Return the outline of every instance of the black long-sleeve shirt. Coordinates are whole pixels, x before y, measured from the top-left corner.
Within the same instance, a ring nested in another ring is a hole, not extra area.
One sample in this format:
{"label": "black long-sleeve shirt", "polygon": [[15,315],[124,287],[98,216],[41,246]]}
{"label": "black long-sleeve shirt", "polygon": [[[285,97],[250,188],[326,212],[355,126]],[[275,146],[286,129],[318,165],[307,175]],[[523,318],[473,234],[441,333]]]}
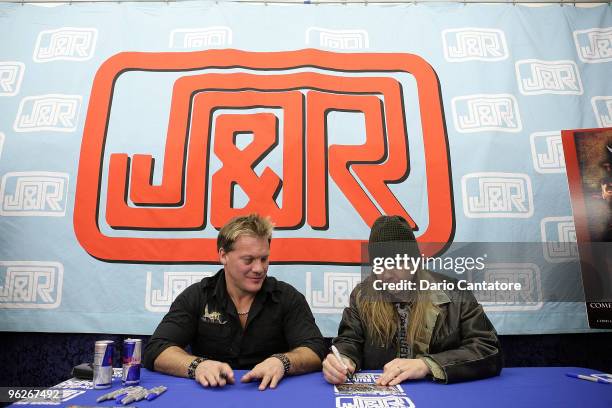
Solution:
{"label": "black long-sleeve shirt", "polygon": [[326,353],[324,340],[304,296],[290,285],[271,277],[266,278],[250,309],[245,329],[241,326],[236,309],[227,292],[224,272],[222,268],[218,273],[186,288],[176,299],[148,342],[144,352],[144,366],[153,371],[155,360],[163,350],[171,346],[185,347],[191,345],[192,354],[227,363],[234,369],[245,369],[250,368],[276,353],[286,352],[301,346],[311,348],[322,360]]}

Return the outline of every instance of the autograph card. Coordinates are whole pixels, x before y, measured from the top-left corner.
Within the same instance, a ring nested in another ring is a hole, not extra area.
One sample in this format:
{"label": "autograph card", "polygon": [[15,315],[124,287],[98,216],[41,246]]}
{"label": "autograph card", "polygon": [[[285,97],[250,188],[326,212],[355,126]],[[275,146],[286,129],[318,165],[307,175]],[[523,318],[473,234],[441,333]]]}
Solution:
{"label": "autograph card", "polygon": [[375,384],[376,379],[380,377],[382,374],[374,373],[358,373],[353,377],[354,382],[347,382],[343,384],[336,385],[334,390],[337,395],[390,395],[405,394],[401,386],[402,385],[389,386],[382,386]]}

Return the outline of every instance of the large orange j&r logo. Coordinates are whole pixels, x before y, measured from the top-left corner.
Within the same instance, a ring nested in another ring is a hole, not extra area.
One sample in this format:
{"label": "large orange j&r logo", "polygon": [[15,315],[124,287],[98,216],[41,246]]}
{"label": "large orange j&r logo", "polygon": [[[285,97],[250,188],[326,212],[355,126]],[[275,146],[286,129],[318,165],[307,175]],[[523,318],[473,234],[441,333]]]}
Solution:
{"label": "large orange j&r logo", "polygon": [[[410,171],[408,137],[406,129],[406,109],[402,84],[389,73],[413,76],[416,83],[425,163],[428,225],[418,240],[440,243],[438,247],[427,245],[426,255],[432,255],[452,239],[454,224],[449,157],[437,76],[429,64],[418,56],[407,54],[341,54],[309,49],[285,52],[251,52],[224,50],[178,53],[121,53],[107,60],[98,71],[93,84],[82,143],[74,215],[76,237],[89,254],[103,260],[125,262],[216,262],[216,238],[193,237],[193,231],[204,231],[208,222],[217,229],[234,216],[256,212],[271,216],[278,229],[293,230],[294,235],[274,238],[272,262],[359,264],[362,239],[348,239],[325,235],[330,223],[330,180],[334,183],[362,221],[369,226],[381,213],[402,215],[419,228],[389,186],[407,181]],[[154,159],[152,154],[105,153],[115,85],[123,75],[135,72],[171,72],[179,75],[173,86],[161,181],[153,183]],[[328,144],[328,114],[335,111],[361,113],[365,124],[365,143],[357,145]],[[283,153],[281,171],[266,167],[259,173],[254,170],[272,151]],[[234,195],[237,187],[249,198],[245,205],[237,207]],[[111,231],[132,231],[118,236],[104,231],[99,225],[104,220]],[[304,228],[322,233],[318,238],[299,235]],[[241,134],[250,134],[251,142],[241,147],[237,141]],[[212,170],[212,157],[220,164]],[[282,191],[282,205],[277,199]]]}

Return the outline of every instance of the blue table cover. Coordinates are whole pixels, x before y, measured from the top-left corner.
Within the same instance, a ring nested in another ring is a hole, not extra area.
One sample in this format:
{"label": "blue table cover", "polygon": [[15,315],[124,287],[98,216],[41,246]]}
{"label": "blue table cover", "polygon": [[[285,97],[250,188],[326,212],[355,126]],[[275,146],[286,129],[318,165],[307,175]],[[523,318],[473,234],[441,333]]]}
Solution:
{"label": "blue table cover", "polygon": [[[603,384],[567,377],[566,373],[592,374],[596,371],[583,368],[567,367],[540,367],[536,368],[505,368],[500,376],[483,380],[446,385],[435,383],[429,380],[411,381],[401,384],[405,394],[415,408],[436,407],[583,407],[612,407],[612,384]],[[141,373],[141,386],[148,388],[163,385],[169,387],[166,392],[153,401],[140,401],[128,405],[141,408],[168,407],[280,407],[377,407],[392,407],[388,404],[347,403],[350,399],[338,399],[333,386],[326,382],[320,372],[285,378],[275,390],[258,391],[258,383],[239,383],[221,388],[204,388],[192,380],[165,375],[143,369]],[[98,397],[110,391],[121,387],[121,379],[115,378],[111,390],[80,390],[70,399],[62,402],[60,406],[115,406],[114,400],[96,403]],[[238,380],[245,371],[236,370],[235,375]]]}

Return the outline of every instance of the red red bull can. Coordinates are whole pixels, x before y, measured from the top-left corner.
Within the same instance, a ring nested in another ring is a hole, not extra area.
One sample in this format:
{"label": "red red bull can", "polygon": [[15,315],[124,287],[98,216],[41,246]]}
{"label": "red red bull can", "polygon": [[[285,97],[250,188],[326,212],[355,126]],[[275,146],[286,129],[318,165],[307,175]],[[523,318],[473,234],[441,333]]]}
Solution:
{"label": "red red bull can", "polygon": [[142,353],[142,340],[138,339],[126,339],[123,344],[122,363],[123,370],[122,377],[122,383],[127,386],[139,384],[140,380],[141,357]]}
{"label": "red red bull can", "polygon": [[110,340],[104,340],[100,341],[96,341],[94,348],[93,375],[93,381],[94,389],[103,389],[110,388],[112,384],[113,368],[112,366],[114,350],[114,342]]}

